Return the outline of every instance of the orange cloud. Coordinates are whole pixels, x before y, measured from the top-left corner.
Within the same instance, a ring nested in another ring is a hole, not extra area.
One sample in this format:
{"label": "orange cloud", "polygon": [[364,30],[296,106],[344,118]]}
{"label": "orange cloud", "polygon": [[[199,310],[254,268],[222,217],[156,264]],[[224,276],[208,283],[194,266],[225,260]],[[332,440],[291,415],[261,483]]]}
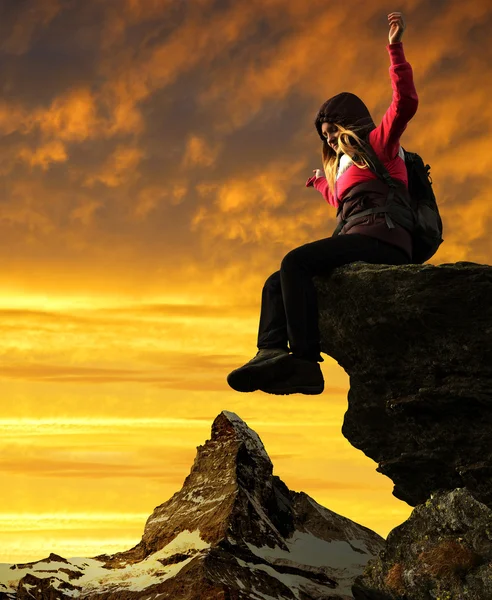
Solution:
{"label": "orange cloud", "polygon": [[219,151],[218,147],[212,148],[205,139],[199,136],[191,135],[187,142],[185,153],[182,163],[184,167],[201,166],[209,167],[215,163]]}
{"label": "orange cloud", "polygon": [[38,125],[42,133],[48,137],[55,137],[65,141],[79,142],[95,136],[100,137],[101,131],[102,119],[97,116],[96,100],[88,88],[70,89],[65,95],[55,99],[47,110],[39,109],[35,111],[32,117],[34,123]]}
{"label": "orange cloud", "polygon": [[30,243],[35,241],[35,234],[52,234],[56,229],[55,223],[51,216],[38,205],[35,200],[40,197],[40,185],[35,182],[16,180],[11,187],[10,202],[0,203],[0,219],[7,226],[3,235],[7,236],[9,232],[9,227],[13,229],[19,226],[23,227],[25,234],[24,241]]}
{"label": "orange cloud", "polygon": [[159,185],[152,185],[144,187],[138,192],[136,200],[131,209],[132,215],[137,221],[141,221],[148,217],[149,214],[155,211],[162,205],[177,206],[182,202],[188,192],[188,186],[185,184],[176,183],[166,187]]}
{"label": "orange cloud", "polygon": [[137,220],[141,220],[148,216],[161,202],[165,201],[168,196],[168,191],[158,186],[150,186],[142,189],[138,192],[137,200],[133,208],[133,215]]}
{"label": "orange cloud", "polygon": [[26,119],[26,114],[24,109],[16,103],[0,100],[0,130],[3,135],[8,135],[17,130],[23,130]]}
{"label": "orange cloud", "polygon": [[140,176],[136,168],[144,157],[145,155],[143,151],[136,147],[119,145],[112,153],[100,169],[86,178],[85,185],[90,187],[98,182],[102,183],[108,187],[118,187],[131,181],[135,181]]}
{"label": "orange cloud", "polygon": [[103,205],[103,203],[91,199],[86,202],[81,204],[70,212],[70,221],[78,221],[85,226],[89,226],[94,222],[97,209],[101,208]]}
{"label": "orange cloud", "polygon": [[123,457],[123,464],[118,464],[114,461],[100,462],[92,462],[74,459],[74,457],[69,457],[64,460],[60,458],[43,457],[38,455],[25,457],[23,461],[18,459],[10,460],[4,458],[0,459],[0,473],[11,475],[20,475],[30,472],[35,472],[37,477],[50,478],[68,477],[72,479],[80,478],[89,479],[114,478],[133,479],[155,479],[161,481],[176,482],[176,473],[165,472],[157,466],[142,468],[142,465],[128,465],[128,457]]}
{"label": "orange cloud", "polygon": [[54,140],[44,144],[33,150],[29,148],[25,147],[20,150],[18,157],[28,163],[31,167],[36,166],[40,166],[44,171],[48,169],[52,163],[65,162],[68,158],[65,146],[60,140]]}
{"label": "orange cloud", "polygon": [[[305,162],[301,160],[286,168],[285,164],[274,161],[255,174],[243,178],[223,180],[219,183],[199,184],[197,191],[205,201],[198,209],[193,218],[193,227],[207,240],[217,238],[259,243],[266,241],[270,244],[280,244],[285,247],[294,247],[296,243],[300,243],[324,221],[330,218],[329,207],[317,192],[315,197],[312,189],[306,190],[302,176],[307,171]],[[297,201],[287,210],[286,203],[296,184],[299,189],[298,194],[304,196],[304,201]],[[314,201],[306,206],[309,193]]]}

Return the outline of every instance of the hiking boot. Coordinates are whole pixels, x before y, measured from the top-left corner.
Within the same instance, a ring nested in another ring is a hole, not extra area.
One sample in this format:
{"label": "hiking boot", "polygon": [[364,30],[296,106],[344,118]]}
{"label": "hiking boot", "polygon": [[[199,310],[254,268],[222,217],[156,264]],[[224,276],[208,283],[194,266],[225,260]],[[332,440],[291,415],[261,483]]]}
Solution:
{"label": "hiking boot", "polygon": [[289,356],[288,351],[283,349],[260,349],[254,357],[244,365],[232,371],[227,377],[227,382],[234,390],[242,392],[251,392],[260,389],[260,386],[273,382],[277,378],[288,373],[282,365]]}
{"label": "hiking boot", "polygon": [[318,362],[314,362],[296,357],[290,354],[283,364],[287,376],[279,376],[269,383],[260,387],[262,391],[272,394],[283,395],[298,393],[313,395],[322,393],[324,389],[324,379]]}

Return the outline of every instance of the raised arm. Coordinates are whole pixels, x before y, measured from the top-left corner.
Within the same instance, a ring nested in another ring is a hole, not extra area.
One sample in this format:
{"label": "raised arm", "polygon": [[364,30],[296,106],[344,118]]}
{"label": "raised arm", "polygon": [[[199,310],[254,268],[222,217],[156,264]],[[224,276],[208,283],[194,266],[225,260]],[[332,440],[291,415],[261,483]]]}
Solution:
{"label": "raised arm", "polygon": [[306,183],[306,187],[313,187],[319,191],[327,202],[334,207],[339,207],[334,196],[331,192],[326,178],[324,174],[320,169],[317,169],[312,171],[315,173],[312,177],[308,179]]}
{"label": "raised arm", "polygon": [[377,153],[388,159],[392,159],[397,155],[400,144],[400,138],[408,123],[415,114],[418,106],[418,98],[414,84],[412,67],[406,60],[401,39],[406,27],[402,13],[396,12],[388,14],[388,19],[390,27],[388,50],[391,64],[389,70],[393,92],[391,104],[384,115],[380,125],[369,135],[369,141]]}

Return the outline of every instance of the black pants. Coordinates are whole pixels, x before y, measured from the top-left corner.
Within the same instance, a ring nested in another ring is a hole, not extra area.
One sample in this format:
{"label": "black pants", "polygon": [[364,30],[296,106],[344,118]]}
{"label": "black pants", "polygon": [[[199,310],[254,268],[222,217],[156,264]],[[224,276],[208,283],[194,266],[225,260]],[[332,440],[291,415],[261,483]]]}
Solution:
{"label": "black pants", "polygon": [[263,288],[258,337],[258,348],[289,348],[297,357],[321,362],[318,322],[317,294],[312,280],[313,276],[328,275],[333,269],[342,265],[358,261],[376,264],[407,264],[411,262],[405,252],[397,247],[362,234],[343,234],[303,245],[289,252],[282,261],[280,270],[272,274],[266,281]]}

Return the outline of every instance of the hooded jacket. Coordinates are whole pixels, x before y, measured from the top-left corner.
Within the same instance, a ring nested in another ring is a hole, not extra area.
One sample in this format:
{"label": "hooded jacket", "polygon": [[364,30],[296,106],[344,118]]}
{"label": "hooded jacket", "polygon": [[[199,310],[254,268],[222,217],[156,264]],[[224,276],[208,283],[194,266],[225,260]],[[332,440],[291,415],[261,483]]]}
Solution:
{"label": "hooded jacket", "polygon": [[333,122],[354,129],[359,136],[366,138],[370,131],[377,128],[364,102],[357,96],[349,92],[343,92],[328,100],[322,105],[316,117],[315,126],[322,141],[325,142],[325,138],[322,133],[321,128],[323,122]]}
{"label": "hooded jacket", "polygon": [[[412,67],[405,59],[402,42],[387,45],[391,64],[389,70],[393,92],[392,101],[379,126],[375,124],[367,108],[361,99],[349,92],[343,92],[327,100],[321,107],[315,119],[315,127],[324,144],[328,143],[321,133],[322,122],[333,122],[349,127],[370,144],[393,178],[399,180],[408,188],[408,176],[400,145],[400,138],[418,108],[418,99],[414,84]],[[342,173],[339,169],[336,184],[336,194],[332,194],[325,177],[311,177],[306,183],[307,187],[313,186],[321,193],[327,202],[338,209],[337,222],[368,208],[384,206],[389,188],[369,169],[361,169],[352,164],[347,168],[347,157],[343,156],[345,164]],[[411,258],[412,249],[411,234],[396,223],[393,229],[388,228],[384,215],[372,214],[352,221],[344,225],[340,234],[358,233],[367,235],[398,246]]]}

